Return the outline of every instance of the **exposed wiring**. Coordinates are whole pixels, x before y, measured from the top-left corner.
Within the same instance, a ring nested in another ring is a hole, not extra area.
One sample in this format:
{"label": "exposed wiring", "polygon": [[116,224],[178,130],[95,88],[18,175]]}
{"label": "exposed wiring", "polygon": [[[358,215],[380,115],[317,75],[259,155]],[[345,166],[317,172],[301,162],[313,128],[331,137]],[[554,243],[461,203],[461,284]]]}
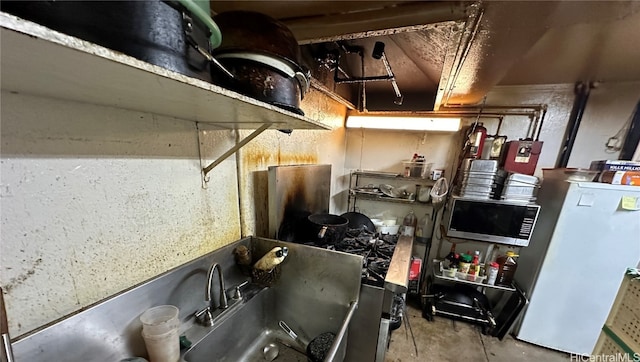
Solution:
{"label": "exposed wiring", "polygon": [[407,308],[406,303],[403,303],[404,312],[404,316],[403,316],[405,323],[405,334],[407,325],[409,330],[410,331],[413,343],[415,349],[416,357],[418,357],[418,350],[416,342],[409,319],[409,316]]}
{"label": "exposed wiring", "polygon": [[615,153],[621,151],[623,143],[624,137],[627,133],[630,126],[633,118],[633,114],[631,114],[627,121],[618,131],[616,134],[608,138],[607,142],[605,144],[605,153]]}
{"label": "exposed wiring", "polygon": [[[483,98],[483,102],[478,111],[477,116],[470,130],[469,134],[472,134],[475,130],[478,124],[479,119],[486,104],[486,94]],[[466,148],[466,143],[465,146]]]}

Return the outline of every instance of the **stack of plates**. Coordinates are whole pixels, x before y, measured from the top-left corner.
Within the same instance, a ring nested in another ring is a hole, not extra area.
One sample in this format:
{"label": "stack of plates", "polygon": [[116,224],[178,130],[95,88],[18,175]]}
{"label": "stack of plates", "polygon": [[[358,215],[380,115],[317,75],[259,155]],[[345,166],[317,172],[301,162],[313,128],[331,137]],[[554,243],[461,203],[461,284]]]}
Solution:
{"label": "stack of plates", "polygon": [[514,173],[509,175],[504,184],[504,188],[500,199],[508,201],[527,203],[532,203],[536,201],[536,197],[539,186],[539,179],[535,176]]}
{"label": "stack of plates", "polygon": [[503,170],[498,170],[498,162],[495,160],[472,160],[466,159],[463,164],[462,171],[462,180],[457,191],[460,197],[478,199],[490,199],[499,194],[506,174]]}

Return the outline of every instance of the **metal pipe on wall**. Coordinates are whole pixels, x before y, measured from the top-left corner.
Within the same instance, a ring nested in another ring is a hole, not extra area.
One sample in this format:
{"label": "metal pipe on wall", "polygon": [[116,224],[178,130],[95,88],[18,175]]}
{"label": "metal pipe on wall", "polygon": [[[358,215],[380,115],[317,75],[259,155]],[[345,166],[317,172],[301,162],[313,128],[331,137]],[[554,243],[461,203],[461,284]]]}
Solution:
{"label": "metal pipe on wall", "polygon": [[593,83],[577,82],[574,88],[575,98],[568,122],[564,137],[564,141],[557,159],[556,167],[562,168],[566,167],[577,135],[581,120],[584,113],[589,96],[591,88],[593,88]]}
{"label": "metal pipe on wall", "polygon": [[640,100],[636,106],[628,129],[622,149],[619,156],[619,160],[632,160],[635,152],[637,150],[640,143]]}
{"label": "metal pipe on wall", "polygon": [[480,109],[478,108],[487,109],[524,109],[541,110],[546,104],[531,104],[509,105],[489,105],[479,106],[475,104],[473,105],[456,104],[454,105],[449,105],[440,107],[444,110],[451,109]]}
{"label": "metal pipe on wall", "polygon": [[547,111],[548,108],[546,104],[545,104],[542,110],[542,114],[539,120],[539,123],[537,129],[537,133],[535,136],[535,141],[539,141],[539,139],[543,124]]}
{"label": "metal pipe on wall", "polygon": [[[442,111],[383,111],[359,112],[355,112],[352,114],[365,115],[381,115],[396,116],[400,115],[407,116],[426,117],[453,116],[474,117],[478,115],[478,110],[446,110]],[[500,116],[535,116],[535,112],[529,111],[490,111],[482,110],[481,116],[489,115],[497,117]]]}
{"label": "metal pipe on wall", "polygon": [[468,7],[469,16],[465,22],[464,29],[457,47],[455,55],[448,74],[443,92],[438,92],[435,103],[435,108],[446,107],[452,95],[455,84],[464,64],[473,42],[479,30],[480,23],[484,13],[484,9],[481,3],[477,2]]}

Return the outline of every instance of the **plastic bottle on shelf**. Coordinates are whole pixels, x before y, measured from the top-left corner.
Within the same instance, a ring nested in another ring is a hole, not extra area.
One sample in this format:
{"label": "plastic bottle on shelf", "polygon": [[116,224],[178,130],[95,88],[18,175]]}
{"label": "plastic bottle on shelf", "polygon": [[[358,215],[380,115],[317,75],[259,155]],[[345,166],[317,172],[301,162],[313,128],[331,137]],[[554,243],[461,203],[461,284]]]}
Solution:
{"label": "plastic bottle on shelf", "polygon": [[460,254],[458,271],[465,274],[469,273],[472,259],[472,256],[468,254]]}
{"label": "plastic bottle on shelf", "polygon": [[446,271],[446,276],[453,278],[455,278],[458,271],[460,256],[456,253],[455,252],[451,258],[450,262]]}
{"label": "plastic bottle on shelf", "polygon": [[471,281],[476,281],[476,277],[479,276],[480,269],[479,258],[480,252],[475,250],[472,260],[468,274],[468,280]]}
{"label": "plastic bottle on shelf", "polygon": [[472,263],[473,267],[474,265],[476,275],[480,276],[481,265],[480,264],[480,251],[475,251],[474,256]]}
{"label": "plastic bottle on shelf", "polygon": [[431,236],[431,216],[427,212],[420,220],[417,224],[415,231],[416,241],[420,243],[426,244]]}
{"label": "plastic bottle on shelf", "polygon": [[476,281],[476,277],[478,276],[479,272],[479,251],[476,251],[472,257],[472,259],[471,264],[469,268],[467,280],[472,281]]}
{"label": "plastic bottle on shelf", "polygon": [[417,223],[417,219],[412,209],[408,214],[404,217],[402,227],[402,235],[410,236],[413,237],[414,235]]}
{"label": "plastic bottle on shelf", "polygon": [[499,268],[499,264],[496,261],[489,263],[487,284],[490,285],[494,285],[496,281],[498,273]]}
{"label": "plastic bottle on shelf", "polygon": [[514,251],[510,250],[506,252],[506,254],[501,256],[497,258],[497,262],[499,266],[499,268],[496,279],[495,285],[498,285],[510,287],[514,278],[515,273],[517,268],[517,263],[515,258],[518,256]]}
{"label": "plastic bottle on shelf", "polygon": [[485,270],[489,271],[490,265],[491,263],[496,261],[500,253],[499,246],[495,244],[494,244],[491,251],[488,255],[485,261]]}
{"label": "plastic bottle on shelf", "polygon": [[446,263],[445,265],[449,268],[451,268],[454,263],[456,263],[456,252],[455,254],[456,245],[457,244],[453,243],[452,244],[449,254],[445,257]]}

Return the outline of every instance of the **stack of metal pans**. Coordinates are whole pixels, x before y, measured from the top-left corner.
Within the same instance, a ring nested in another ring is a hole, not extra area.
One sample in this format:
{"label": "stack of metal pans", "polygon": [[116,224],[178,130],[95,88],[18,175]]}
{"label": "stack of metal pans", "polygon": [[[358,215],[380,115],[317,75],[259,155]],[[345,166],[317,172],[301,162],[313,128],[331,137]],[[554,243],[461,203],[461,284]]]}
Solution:
{"label": "stack of metal pans", "polygon": [[458,187],[457,193],[460,197],[476,199],[490,199],[500,194],[506,173],[505,171],[498,169],[498,160],[487,160],[465,159],[461,167],[462,175],[462,180]]}
{"label": "stack of metal pans", "polygon": [[505,182],[502,194],[499,199],[513,202],[530,203],[534,203],[536,200],[537,191],[540,186],[538,177],[524,174],[513,173],[508,176]]}

